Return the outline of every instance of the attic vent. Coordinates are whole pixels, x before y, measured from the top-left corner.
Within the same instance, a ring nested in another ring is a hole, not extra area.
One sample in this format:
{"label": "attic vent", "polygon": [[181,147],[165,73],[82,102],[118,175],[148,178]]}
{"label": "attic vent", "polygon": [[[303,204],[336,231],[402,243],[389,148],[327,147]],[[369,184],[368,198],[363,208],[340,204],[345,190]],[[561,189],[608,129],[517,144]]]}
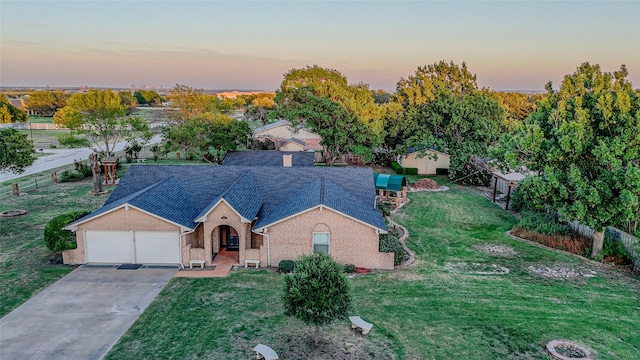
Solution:
{"label": "attic vent", "polygon": [[283,156],[283,167],[292,167],[292,154],[286,154],[284,155]]}

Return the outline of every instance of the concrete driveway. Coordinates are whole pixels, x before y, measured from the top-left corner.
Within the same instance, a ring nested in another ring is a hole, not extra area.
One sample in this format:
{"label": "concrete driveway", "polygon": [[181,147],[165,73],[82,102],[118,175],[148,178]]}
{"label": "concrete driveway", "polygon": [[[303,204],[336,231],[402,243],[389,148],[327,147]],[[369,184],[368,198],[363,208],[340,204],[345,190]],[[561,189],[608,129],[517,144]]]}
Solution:
{"label": "concrete driveway", "polygon": [[0,360],[21,359],[61,359],[74,360],[101,359],[137,319],[177,271],[177,268],[159,267],[144,267],[134,270],[120,270],[113,266],[90,266],[86,265],[75,270],[39,293],[0,320]]}

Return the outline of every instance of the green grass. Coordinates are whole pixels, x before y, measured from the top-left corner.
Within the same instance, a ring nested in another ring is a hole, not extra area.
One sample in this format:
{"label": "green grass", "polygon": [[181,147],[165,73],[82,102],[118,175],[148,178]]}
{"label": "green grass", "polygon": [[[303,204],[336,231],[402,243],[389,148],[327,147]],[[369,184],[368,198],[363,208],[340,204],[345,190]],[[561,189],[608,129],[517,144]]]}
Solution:
{"label": "green grass", "polygon": [[31,116],[28,117],[28,122],[31,123],[46,123],[53,124],[53,117],[32,116]]}
{"label": "green grass", "polygon": [[28,138],[34,142],[34,147],[36,151],[41,148],[50,148],[55,147],[59,148],[61,147],[58,141],[58,137],[62,135],[70,133],[70,130],[18,130],[27,135]]}
{"label": "green grass", "polygon": [[[54,217],[63,213],[73,210],[93,210],[102,205],[107,198],[93,196],[86,194],[92,187],[90,178],[81,182],[42,186],[37,189],[33,188],[28,190],[28,195],[16,197],[12,196],[3,197],[0,202],[0,212],[10,210],[19,209],[28,210],[28,215],[10,218],[0,218],[0,293],[0,316],[4,316],[39,291],[69,272],[74,268],[64,265],[49,265],[49,259],[57,256],[45,247],[43,239],[43,229],[47,222]],[[1,183],[3,190],[9,182]]]}
{"label": "green grass", "polygon": [[[514,225],[515,219],[483,197],[478,190],[451,184],[443,177],[436,177],[437,181],[452,187],[448,192],[410,194],[411,202],[394,215],[395,220],[408,228],[411,234],[408,244],[418,255],[415,265],[403,270],[374,272],[351,279],[355,304],[354,313],[375,324],[373,331],[365,338],[350,331],[347,321],[340,321],[324,330],[325,344],[317,351],[309,342],[309,329],[295,320],[284,316],[280,298],[283,285],[282,276],[270,271],[239,270],[222,279],[173,279],[108,355],[106,359],[163,359],[186,358],[211,359],[246,359],[252,355],[251,350],[256,343],[264,343],[275,349],[283,359],[301,358],[466,359],[549,359],[542,348],[552,339],[567,339],[585,344],[596,353],[598,359],[640,359],[640,283],[627,275],[599,268],[573,257],[510,239],[503,234]],[[562,267],[597,272],[597,277],[569,279],[545,278],[527,271],[530,266]],[[510,269],[508,275],[475,275],[471,272],[455,271],[451,264],[462,264],[491,269],[492,264]],[[493,256],[479,250],[479,246],[488,244],[507,246],[516,251],[512,257]],[[330,349],[344,347],[346,342],[357,349],[350,358],[342,352],[332,353]]]}

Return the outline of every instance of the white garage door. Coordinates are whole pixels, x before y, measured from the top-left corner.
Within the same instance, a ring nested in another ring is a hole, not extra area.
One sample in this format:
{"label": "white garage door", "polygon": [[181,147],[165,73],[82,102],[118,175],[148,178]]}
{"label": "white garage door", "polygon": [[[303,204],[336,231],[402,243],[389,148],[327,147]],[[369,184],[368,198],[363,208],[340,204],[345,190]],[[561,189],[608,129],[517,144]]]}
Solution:
{"label": "white garage door", "polygon": [[126,231],[86,231],[86,260],[90,263],[123,263],[156,264],[175,264],[181,262],[180,255],[180,244],[178,232],[152,232],[138,231],[134,232]]}
{"label": "white garage door", "polygon": [[178,232],[148,232],[136,231],[134,235],[135,237],[136,263],[164,263],[171,264],[180,263],[180,245]]}
{"label": "white garage door", "polygon": [[134,262],[133,249],[131,236],[131,232],[127,231],[86,231],[86,237],[85,248],[87,262],[112,263],[130,263]]}

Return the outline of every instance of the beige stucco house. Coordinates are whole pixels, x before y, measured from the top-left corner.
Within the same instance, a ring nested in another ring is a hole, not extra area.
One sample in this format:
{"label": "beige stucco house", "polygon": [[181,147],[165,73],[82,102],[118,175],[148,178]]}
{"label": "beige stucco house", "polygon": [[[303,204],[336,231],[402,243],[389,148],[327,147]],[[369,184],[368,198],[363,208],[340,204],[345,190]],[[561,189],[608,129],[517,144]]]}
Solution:
{"label": "beige stucco house", "polygon": [[145,165],[141,164],[131,166],[103,207],[65,227],[76,232],[77,249],[63,251],[63,261],[67,264],[102,263],[187,264],[193,260],[203,260],[207,266],[222,249],[236,253],[238,264],[257,259],[260,267],[275,266],[282,260],[296,260],[300,255],[318,252],[328,253],[339,262],[373,269],[393,269],[393,253],[379,253],[379,235],[387,232],[387,227],[375,203],[375,187],[371,170],[362,168],[335,168],[251,166]]}
{"label": "beige stucco house", "polygon": [[294,129],[289,122],[285,120],[281,120],[255,129],[253,135],[254,139],[262,141],[268,139],[272,141],[276,144],[276,149],[282,151],[320,151],[324,149],[320,144],[321,139],[320,135],[315,134],[304,128]]}
{"label": "beige stucco house", "polygon": [[420,175],[432,175],[436,174],[436,169],[440,168],[449,169],[450,163],[450,155],[434,150],[429,149],[423,152],[419,152],[415,151],[403,156],[398,157],[398,163],[405,168],[417,168]]}

